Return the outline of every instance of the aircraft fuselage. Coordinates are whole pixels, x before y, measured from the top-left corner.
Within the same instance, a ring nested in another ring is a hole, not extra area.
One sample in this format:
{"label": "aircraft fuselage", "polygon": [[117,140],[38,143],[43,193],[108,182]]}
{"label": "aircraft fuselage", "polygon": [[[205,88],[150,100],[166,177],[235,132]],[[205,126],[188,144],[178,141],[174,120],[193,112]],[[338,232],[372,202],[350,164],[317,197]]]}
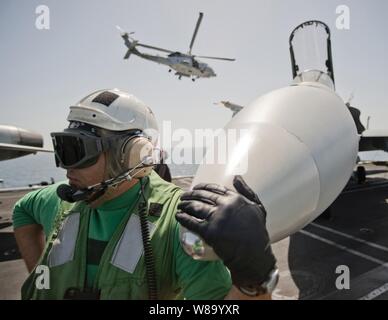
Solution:
{"label": "aircraft fuselage", "polygon": [[210,68],[207,64],[193,58],[184,54],[179,53],[175,53],[168,56],[164,57],[157,55],[151,55],[140,52],[136,50],[136,51],[132,53],[142,58],[155,62],[169,66],[171,69],[175,70],[177,75],[180,76],[190,77],[197,78],[206,78],[215,77],[216,75],[212,68]]}
{"label": "aircraft fuselage", "polygon": [[41,151],[46,152],[50,152],[47,150],[42,148],[43,146],[43,137],[39,134],[31,131],[16,127],[12,126],[4,125],[0,125],[0,161],[5,160],[16,158]]}

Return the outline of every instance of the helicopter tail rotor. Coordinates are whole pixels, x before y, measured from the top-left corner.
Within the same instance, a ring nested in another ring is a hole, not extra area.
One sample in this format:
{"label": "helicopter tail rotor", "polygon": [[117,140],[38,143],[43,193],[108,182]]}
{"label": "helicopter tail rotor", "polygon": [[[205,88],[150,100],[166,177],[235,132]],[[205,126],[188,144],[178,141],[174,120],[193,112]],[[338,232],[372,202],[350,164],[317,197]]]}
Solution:
{"label": "helicopter tail rotor", "polygon": [[129,33],[122,29],[120,26],[116,25],[116,28],[119,30],[121,37],[126,38],[128,38],[132,40],[132,41],[136,41],[135,40],[133,37],[129,36],[135,33],[136,32],[131,31],[133,32],[129,32]]}
{"label": "helicopter tail rotor", "polygon": [[139,41],[135,40],[131,42],[129,40],[124,43],[127,45],[128,49],[126,53],[123,58],[124,59],[126,60],[129,59],[130,55],[133,53],[139,53],[136,47]]}
{"label": "helicopter tail rotor", "polygon": [[138,40],[136,40],[131,36],[129,36],[135,33],[133,32],[129,32],[129,33],[125,31],[119,26],[117,25],[116,27],[120,32],[121,37],[123,38],[124,42],[128,49],[126,53],[123,58],[124,60],[128,59],[133,52],[137,51],[135,47],[138,45]]}

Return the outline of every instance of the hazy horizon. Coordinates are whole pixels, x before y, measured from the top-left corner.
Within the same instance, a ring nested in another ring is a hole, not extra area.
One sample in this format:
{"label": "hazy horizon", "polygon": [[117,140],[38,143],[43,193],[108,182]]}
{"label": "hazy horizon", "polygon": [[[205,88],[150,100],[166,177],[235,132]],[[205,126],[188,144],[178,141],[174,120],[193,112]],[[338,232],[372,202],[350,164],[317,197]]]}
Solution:
{"label": "hazy horizon", "polygon": [[[5,0],[0,3],[0,35],[1,43],[0,76],[2,87],[2,115],[0,123],[13,125],[43,133],[45,147],[51,147],[49,132],[61,130],[67,126],[66,118],[69,106],[94,90],[117,87],[134,94],[152,108],[160,124],[164,121],[171,121],[173,128],[186,128],[190,130],[222,127],[231,119],[231,111],[213,104],[221,100],[228,100],[238,104],[245,105],[264,93],[287,85],[292,81],[288,44],[288,36],[295,26],[306,20],[318,19],[327,23],[331,29],[334,65],[337,91],[345,101],[354,92],[353,106],[361,109],[363,124],[370,115],[370,129],[386,129],[387,107],[385,92],[387,87],[386,72],[388,65],[386,55],[388,47],[385,32],[388,28],[388,2],[382,0],[366,1],[356,0],[324,1],[294,0],[291,7],[289,1],[208,1],[202,0],[193,2],[173,0],[169,1],[74,1],[17,1]],[[205,12],[193,50],[194,54],[237,58],[235,62],[205,60],[215,71],[218,77],[193,81],[185,78],[179,80],[164,66],[132,56],[128,61],[123,60],[126,49],[115,25],[119,25],[127,31],[135,31],[134,37],[144,43],[182,52],[187,52],[199,11]],[[50,30],[38,30],[35,26],[37,5],[47,5],[50,10]],[[336,28],[336,8],[340,5],[347,5],[350,10],[350,30],[340,30]]]}

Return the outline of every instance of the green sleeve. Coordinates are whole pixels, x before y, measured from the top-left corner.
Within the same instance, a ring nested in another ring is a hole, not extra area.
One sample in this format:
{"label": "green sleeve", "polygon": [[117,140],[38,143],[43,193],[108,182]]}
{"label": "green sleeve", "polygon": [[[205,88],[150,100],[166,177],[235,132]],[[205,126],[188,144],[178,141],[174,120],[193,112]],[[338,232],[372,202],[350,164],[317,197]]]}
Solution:
{"label": "green sleeve", "polygon": [[195,260],[185,253],[179,241],[179,228],[177,223],[174,248],[176,260],[176,268],[175,268],[179,286],[182,288],[184,298],[191,300],[216,300],[223,299],[229,292],[232,286],[230,274],[228,270],[221,261],[201,261]]}
{"label": "green sleeve", "polygon": [[56,194],[56,189],[59,184],[55,184],[45,188],[34,191],[27,194],[17,201],[13,210],[13,225],[15,229],[27,225],[34,224],[38,224],[42,225],[46,236],[48,236],[52,228],[58,209],[60,202],[60,200]]}

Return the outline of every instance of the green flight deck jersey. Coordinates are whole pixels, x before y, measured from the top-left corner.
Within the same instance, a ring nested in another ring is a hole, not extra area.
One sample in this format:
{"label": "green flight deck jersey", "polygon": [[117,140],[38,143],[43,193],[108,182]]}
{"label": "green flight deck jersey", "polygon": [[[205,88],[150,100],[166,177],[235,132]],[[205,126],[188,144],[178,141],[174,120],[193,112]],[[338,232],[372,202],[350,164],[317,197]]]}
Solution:
{"label": "green flight deck jersey", "polygon": [[[68,290],[89,290],[98,291],[99,299],[148,299],[148,289],[139,214],[141,209],[142,199],[139,182],[129,190],[117,197],[104,203],[96,209],[92,209],[84,201],[71,204],[61,200],[56,193],[57,184],[29,193],[15,204],[13,219],[15,229],[26,225],[35,224],[42,225],[47,241],[40,260],[23,285],[22,299],[63,299]],[[182,190],[176,186],[161,179],[156,173],[152,172],[145,180],[145,195],[148,209],[147,222],[151,237],[151,243],[154,259],[158,299],[224,299],[232,286],[229,272],[221,261],[198,261],[193,259],[184,252],[179,241],[179,229],[175,215]],[[49,288],[37,285],[42,267],[38,266],[44,266],[49,272]]]}

